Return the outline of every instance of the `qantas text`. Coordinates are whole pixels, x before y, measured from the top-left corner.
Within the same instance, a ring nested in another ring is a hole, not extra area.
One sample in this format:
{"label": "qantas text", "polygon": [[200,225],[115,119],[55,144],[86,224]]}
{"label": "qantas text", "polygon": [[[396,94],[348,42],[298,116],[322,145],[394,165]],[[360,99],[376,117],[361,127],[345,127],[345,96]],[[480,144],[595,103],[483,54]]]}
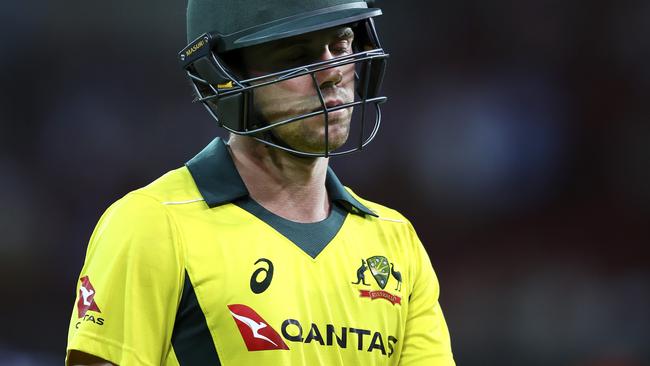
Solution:
{"label": "qantas text", "polygon": [[75,328],[79,329],[79,327],[83,320],[83,322],[91,322],[101,326],[102,324],[103,326],[105,319],[100,317],[96,318],[91,315],[87,314],[75,324]]}
{"label": "qantas text", "polygon": [[357,350],[370,352],[377,351],[389,357],[394,353],[394,345],[399,341],[395,337],[390,335],[386,337],[379,332],[374,332],[370,330],[348,327],[340,327],[339,331],[333,324],[326,324],[324,332],[317,325],[313,323],[307,328],[303,328],[302,324],[297,320],[293,319],[287,319],[282,324],[281,331],[284,338],[293,342],[310,343],[314,342],[324,346],[331,346],[335,344],[342,348],[347,348],[349,342],[351,347],[356,346]]}

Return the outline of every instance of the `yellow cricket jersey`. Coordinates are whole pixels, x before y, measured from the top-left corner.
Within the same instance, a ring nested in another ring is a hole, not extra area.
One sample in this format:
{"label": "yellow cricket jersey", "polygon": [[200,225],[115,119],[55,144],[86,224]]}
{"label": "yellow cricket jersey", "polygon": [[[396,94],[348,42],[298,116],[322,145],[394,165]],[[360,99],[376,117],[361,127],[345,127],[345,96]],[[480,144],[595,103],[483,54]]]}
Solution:
{"label": "yellow cricket jersey", "polygon": [[221,139],[216,139],[183,167],[169,172],[151,184],[128,194],[110,207],[101,218],[91,238],[77,287],[77,295],[70,323],[67,349],[92,354],[122,366],[309,365],[454,365],[448,332],[438,300],[439,286],[428,257],[411,224],[397,212],[361,199],[342,186],[333,172],[329,169],[326,184],[333,209],[329,217],[320,223],[298,224],[274,215],[252,200],[235,168],[225,144]]}

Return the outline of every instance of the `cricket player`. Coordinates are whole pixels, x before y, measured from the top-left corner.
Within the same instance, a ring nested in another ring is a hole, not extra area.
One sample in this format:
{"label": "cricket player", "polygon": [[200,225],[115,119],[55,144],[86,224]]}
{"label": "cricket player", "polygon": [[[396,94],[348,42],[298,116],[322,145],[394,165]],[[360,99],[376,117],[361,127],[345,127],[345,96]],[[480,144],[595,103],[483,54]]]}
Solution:
{"label": "cricket player", "polygon": [[361,0],[189,0],[187,12],[188,44],[178,56],[200,102],[230,135],[227,141],[217,138],[182,167],[171,171],[145,187],[130,192],[107,209],[92,234],[77,285],[67,342],[66,365],[176,366],[257,365],[454,365],[448,330],[438,300],[440,288],[429,259],[410,222],[398,212],[362,198],[343,185],[328,164],[330,157],[359,150],[374,138],[381,120],[380,106],[387,98],[379,94],[387,57],[380,44],[373,19],[382,12]]}

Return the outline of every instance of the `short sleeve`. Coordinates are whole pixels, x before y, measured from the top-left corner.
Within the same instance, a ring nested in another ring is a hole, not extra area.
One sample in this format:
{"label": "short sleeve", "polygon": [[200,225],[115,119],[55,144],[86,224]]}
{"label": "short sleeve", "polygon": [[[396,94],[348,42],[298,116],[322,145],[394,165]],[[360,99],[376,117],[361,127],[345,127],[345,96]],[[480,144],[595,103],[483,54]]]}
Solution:
{"label": "short sleeve", "polygon": [[67,351],[76,350],[97,356],[121,366],[140,365],[159,365],[170,348],[170,340],[183,280],[182,254],[178,247],[174,222],[164,206],[148,196],[137,193],[130,193],[110,207],[104,214],[95,228],[88,247],[84,264],[76,288],[76,298],[69,327]]}
{"label": "short sleeve", "polygon": [[412,243],[414,247],[413,266],[413,286],[410,296],[404,341],[399,364],[405,366],[425,365],[430,366],[455,366],[451,349],[449,332],[438,300],[439,294],[439,284],[428,255],[411,226]]}

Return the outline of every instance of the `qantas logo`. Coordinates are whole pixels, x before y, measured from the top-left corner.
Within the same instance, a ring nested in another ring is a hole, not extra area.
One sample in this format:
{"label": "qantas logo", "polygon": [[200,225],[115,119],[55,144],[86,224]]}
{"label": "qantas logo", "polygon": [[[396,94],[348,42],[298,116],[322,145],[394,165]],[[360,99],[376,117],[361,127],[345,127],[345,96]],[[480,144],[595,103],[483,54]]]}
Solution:
{"label": "qantas logo", "polygon": [[77,304],[78,312],[78,317],[83,318],[89,310],[100,313],[101,312],[95,301],[94,302],[95,291],[87,275],[79,279],[81,283],[79,290],[79,299]]}
{"label": "qantas logo", "polygon": [[[297,319],[286,319],[281,323],[281,334],[287,341],[308,344],[318,344],[322,346],[337,346],[344,349],[349,348],[355,348],[359,351],[377,352],[391,358],[399,339],[391,335],[385,335],[378,331],[349,327],[339,327],[332,324],[318,325],[314,323],[304,327]],[[249,351],[274,350],[290,350],[277,332],[250,307],[240,304],[235,304],[228,307]]]}
{"label": "qantas logo", "polygon": [[289,349],[280,336],[273,328],[252,309],[246,305],[238,304],[228,305],[230,312],[234,319],[249,351],[276,350],[280,349],[285,350]]}

